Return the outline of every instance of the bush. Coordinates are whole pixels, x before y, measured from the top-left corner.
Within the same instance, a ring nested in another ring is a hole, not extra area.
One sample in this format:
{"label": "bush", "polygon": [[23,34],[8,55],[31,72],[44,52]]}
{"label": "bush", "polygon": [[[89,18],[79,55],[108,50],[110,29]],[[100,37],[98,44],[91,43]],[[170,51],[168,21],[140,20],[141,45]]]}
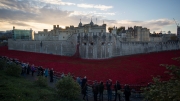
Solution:
{"label": "bush", "polygon": [[43,76],[39,76],[37,80],[35,82],[36,85],[40,87],[47,87],[47,78],[46,78]]}
{"label": "bush", "polygon": [[[180,87],[180,67],[178,66],[173,65],[169,65],[161,64],[161,66],[167,67],[165,68],[169,71],[164,72],[169,74],[171,78],[167,81],[161,81],[163,80],[159,77],[154,77],[153,80],[155,82],[147,87],[141,89],[145,90],[144,91],[145,100],[152,101],[180,101],[180,89],[179,91]],[[180,60],[180,58],[175,58],[175,60]]]}
{"label": "bush", "polygon": [[58,95],[61,97],[66,98],[68,100],[72,101],[73,100],[77,100],[79,98],[80,92],[80,87],[78,83],[74,81],[74,80],[71,76],[70,74],[66,76],[58,81],[56,85]]}
{"label": "bush", "polygon": [[12,64],[7,64],[7,68],[5,70],[6,73],[11,76],[16,76],[16,77],[20,76],[21,71],[21,67],[20,66],[15,64],[16,63],[10,63]]}
{"label": "bush", "polygon": [[5,60],[1,60],[0,58],[0,70],[2,70],[6,67],[6,63],[7,64]]}

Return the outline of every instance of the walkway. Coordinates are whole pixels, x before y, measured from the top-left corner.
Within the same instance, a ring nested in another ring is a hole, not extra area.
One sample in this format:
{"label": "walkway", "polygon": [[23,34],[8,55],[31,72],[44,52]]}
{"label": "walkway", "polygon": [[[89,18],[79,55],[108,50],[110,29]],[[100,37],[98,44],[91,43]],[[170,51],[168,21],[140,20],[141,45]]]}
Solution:
{"label": "walkway", "polygon": [[[132,93],[131,96],[130,101],[142,101],[143,99],[142,95],[140,94]],[[35,72],[33,77],[30,75],[26,75],[25,78],[31,81],[33,81],[37,80],[38,76],[37,77],[37,72]],[[88,87],[88,101],[93,101],[93,95],[91,87]],[[56,80],[55,78],[53,83],[49,82],[49,76],[47,82],[50,87],[55,88],[55,84],[57,83],[57,78]],[[107,92],[105,89],[104,93],[103,98],[104,96],[103,101],[107,101]],[[115,95],[113,91],[112,101],[114,101],[114,100]],[[121,101],[125,101],[124,98],[124,96],[121,96]],[[84,96],[80,95],[81,98],[84,98],[82,97]]]}

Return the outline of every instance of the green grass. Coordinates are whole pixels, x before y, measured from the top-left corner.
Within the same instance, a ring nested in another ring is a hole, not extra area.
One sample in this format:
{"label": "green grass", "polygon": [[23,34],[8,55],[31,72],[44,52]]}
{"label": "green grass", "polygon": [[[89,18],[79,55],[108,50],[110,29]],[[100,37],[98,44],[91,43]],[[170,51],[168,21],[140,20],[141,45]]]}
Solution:
{"label": "green grass", "polygon": [[[20,76],[20,72],[21,72],[20,66],[18,66],[15,64],[7,64],[6,61],[2,60],[0,60],[0,101],[69,101],[61,96],[60,98],[60,95],[55,88],[49,87],[47,83],[47,78],[43,77],[38,77],[38,80],[34,81],[30,80],[30,81],[22,76]],[[72,101],[82,101],[80,98],[76,100],[72,99],[70,100]],[[67,88],[68,89],[64,89],[64,91],[60,91],[63,93],[69,89]],[[66,96],[67,99],[70,96]],[[70,91],[69,93],[71,93]]]}
{"label": "green grass", "polygon": [[5,72],[1,70],[0,73],[0,97],[1,101],[61,101],[61,97],[60,99],[56,94],[56,93],[55,89],[48,87],[38,87],[34,82],[26,80],[26,79],[22,77],[18,77],[8,76]]}

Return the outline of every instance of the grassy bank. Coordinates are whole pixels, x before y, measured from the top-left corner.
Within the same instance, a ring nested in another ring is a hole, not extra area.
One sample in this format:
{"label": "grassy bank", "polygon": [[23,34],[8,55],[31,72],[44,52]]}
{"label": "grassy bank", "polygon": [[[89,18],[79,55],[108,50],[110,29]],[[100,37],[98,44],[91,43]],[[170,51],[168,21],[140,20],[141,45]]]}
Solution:
{"label": "grassy bank", "polygon": [[56,94],[56,92],[53,88],[45,87],[41,87],[37,86],[34,82],[26,80],[26,79],[20,76],[21,77],[17,77],[9,76],[5,73],[2,71],[0,71],[0,81],[1,79],[0,86],[0,97],[1,101],[55,101],[60,100]]}

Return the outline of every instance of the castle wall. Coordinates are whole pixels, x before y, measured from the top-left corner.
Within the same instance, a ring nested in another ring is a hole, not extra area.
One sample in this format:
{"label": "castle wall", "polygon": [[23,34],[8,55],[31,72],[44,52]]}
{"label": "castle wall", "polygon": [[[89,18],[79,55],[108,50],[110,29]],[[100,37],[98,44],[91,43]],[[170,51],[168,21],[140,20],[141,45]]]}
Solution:
{"label": "castle wall", "polygon": [[41,41],[36,41],[16,40],[17,41],[10,39],[8,41],[8,46],[9,50],[16,50],[23,51],[34,52],[41,53],[52,54],[59,55],[70,56],[74,55],[76,50],[76,45],[72,42],[74,41],[67,41],[69,40],[63,41],[42,41],[42,43],[41,45]]}
{"label": "castle wall", "polygon": [[118,39],[115,35],[107,33],[77,33],[79,34],[74,34],[70,36],[67,40],[45,41],[41,41],[15,40],[9,39],[8,42],[8,47],[10,50],[14,50],[25,51],[43,53],[50,54],[63,55],[68,56],[72,56],[74,55],[76,51],[77,45],[79,42],[79,53],[81,58],[88,59],[105,59],[120,56],[128,55],[145,53],[156,52],[180,49],[180,42],[123,42]]}

